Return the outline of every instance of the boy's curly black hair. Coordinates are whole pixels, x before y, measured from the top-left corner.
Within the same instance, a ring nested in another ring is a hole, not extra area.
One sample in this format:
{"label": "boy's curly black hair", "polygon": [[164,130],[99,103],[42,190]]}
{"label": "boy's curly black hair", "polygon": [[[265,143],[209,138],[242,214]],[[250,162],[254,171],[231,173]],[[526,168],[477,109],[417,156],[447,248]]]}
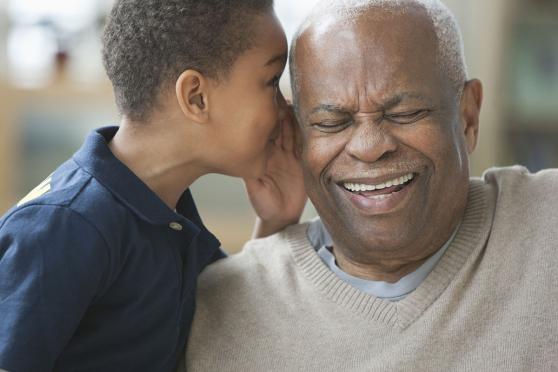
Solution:
{"label": "boy's curly black hair", "polygon": [[103,34],[103,61],[107,74],[113,85],[117,106],[122,114],[135,121],[146,120],[156,105],[160,92],[174,84],[181,73],[188,69],[193,69],[209,77],[216,79],[225,78],[236,59],[240,54],[253,46],[253,28],[255,16],[273,10],[273,0],[118,0],[113,7]]}

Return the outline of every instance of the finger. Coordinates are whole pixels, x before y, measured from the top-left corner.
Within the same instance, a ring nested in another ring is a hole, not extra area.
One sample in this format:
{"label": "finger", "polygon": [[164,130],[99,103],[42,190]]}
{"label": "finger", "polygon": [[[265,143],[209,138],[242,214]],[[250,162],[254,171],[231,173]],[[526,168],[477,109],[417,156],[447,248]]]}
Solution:
{"label": "finger", "polygon": [[288,117],[289,113],[289,108],[290,104],[280,92],[277,98],[277,102],[279,113],[279,121],[281,121]]}
{"label": "finger", "polygon": [[249,197],[255,196],[256,195],[261,191],[262,187],[264,184],[260,178],[244,178],[243,180],[244,182],[246,191]]}
{"label": "finger", "polygon": [[302,147],[303,149],[302,142],[302,134],[301,129],[298,123],[295,118],[295,123],[294,134],[293,139],[294,137],[294,148],[293,152],[295,156],[295,158],[300,160],[302,155]]}
{"label": "finger", "polygon": [[277,129],[277,135],[274,140],[274,144],[283,150],[284,138],[284,121],[289,120],[290,114],[290,110],[289,105],[286,101],[282,94],[280,94],[278,103],[279,107],[279,111]]}
{"label": "finger", "polygon": [[284,151],[291,152],[293,148],[293,142],[294,140],[293,135],[294,135],[292,127],[292,122],[289,120],[284,120],[282,123],[282,148]]}
{"label": "finger", "polygon": [[292,150],[296,159],[300,159],[301,157],[303,145],[302,147],[302,130],[296,116],[294,107],[292,103],[288,101],[289,112],[291,123],[291,128],[293,133],[292,136],[292,145],[291,145],[294,149]]}
{"label": "finger", "polygon": [[289,152],[293,152],[294,140],[294,125],[293,120],[294,116],[292,114],[292,108],[287,106],[287,114],[285,118],[282,122],[282,149]]}
{"label": "finger", "polygon": [[279,121],[275,130],[276,132],[276,134],[273,141],[275,146],[276,146],[281,149],[282,149],[283,139],[283,120],[279,120]]}

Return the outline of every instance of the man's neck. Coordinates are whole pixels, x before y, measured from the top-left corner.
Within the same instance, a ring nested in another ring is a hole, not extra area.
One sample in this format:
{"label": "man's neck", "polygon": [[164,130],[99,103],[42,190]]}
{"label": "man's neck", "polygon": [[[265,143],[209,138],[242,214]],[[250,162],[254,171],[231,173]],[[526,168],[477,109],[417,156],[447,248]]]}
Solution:
{"label": "man's neck", "polygon": [[171,123],[152,120],[147,123],[136,123],[123,119],[118,131],[108,146],[113,154],[139,178],[171,209],[175,209],[179,199],[186,189],[198,178],[207,172],[195,161],[196,156],[193,144],[188,143],[189,136],[176,133]]}
{"label": "man's neck", "polygon": [[389,283],[396,283],[402,278],[415,271],[438,252],[448,246],[452,241],[460,225],[461,216],[456,222],[451,224],[448,228],[447,233],[441,233],[437,239],[428,239],[428,237],[423,237],[423,242],[419,242],[424,249],[414,250],[409,250],[409,252],[415,252],[406,258],[392,259],[386,258],[370,260],[364,264],[346,255],[343,249],[336,249],[334,243],[333,252],[338,267],[346,273],[355,277],[367,280],[388,282]]}

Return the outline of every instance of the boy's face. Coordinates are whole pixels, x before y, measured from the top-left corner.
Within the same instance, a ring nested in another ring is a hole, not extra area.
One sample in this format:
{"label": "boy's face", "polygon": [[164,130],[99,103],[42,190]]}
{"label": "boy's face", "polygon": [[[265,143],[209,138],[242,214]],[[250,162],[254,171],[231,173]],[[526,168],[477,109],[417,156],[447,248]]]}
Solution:
{"label": "boy's face", "polygon": [[288,50],[286,36],[274,12],[268,14],[257,17],[253,37],[255,42],[254,46],[238,57],[229,73],[227,78],[215,85],[210,103],[210,119],[212,123],[211,146],[208,150],[212,152],[213,167],[216,172],[234,176],[248,178],[261,176],[265,170],[266,162],[272,147],[271,139],[277,135],[280,114],[284,112],[286,105],[279,87],[279,79],[285,67]]}

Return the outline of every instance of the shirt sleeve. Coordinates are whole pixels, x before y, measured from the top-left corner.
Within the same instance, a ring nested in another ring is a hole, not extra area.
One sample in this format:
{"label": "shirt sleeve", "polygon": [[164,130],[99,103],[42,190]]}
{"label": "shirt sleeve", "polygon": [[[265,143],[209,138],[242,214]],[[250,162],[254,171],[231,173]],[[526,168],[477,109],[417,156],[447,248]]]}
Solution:
{"label": "shirt sleeve", "polygon": [[97,230],[79,214],[65,207],[40,205],[24,207],[6,218],[0,226],[0,368],[10,371],[52,370],[57,359],[77,328],[82,317],[102,287],[109,259],[106,242]]}
{"label": "shirt sleeve", "polygon": [[208,263],[208,265],[228,256],[225,249],[222,246],[218,248],[210,259]]}

